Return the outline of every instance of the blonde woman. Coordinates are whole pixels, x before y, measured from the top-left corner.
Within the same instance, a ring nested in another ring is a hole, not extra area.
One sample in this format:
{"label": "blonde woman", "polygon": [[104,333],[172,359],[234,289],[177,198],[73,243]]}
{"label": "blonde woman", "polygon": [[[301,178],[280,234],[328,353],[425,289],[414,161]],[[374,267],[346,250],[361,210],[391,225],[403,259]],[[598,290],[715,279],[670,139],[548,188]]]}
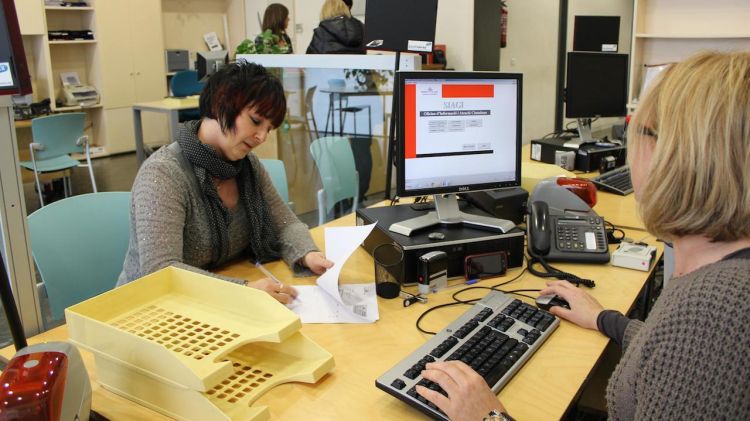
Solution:
{"label": "blonde woman", "polygon": [[358,20],[352,17],[348,6],[341,0],[325,0],[321,10],[319,26],[314,29],[313,37],[307,50],[307,54],[364,54],[364,25]]}
{"label": "blonde woman", "polygon": [[[598,330],[622,346],[624,355],[609,381],[606,394],[609,420],[668,419],[750,419],[750,360],[746,357],[750,344],[750,138],[750,52],[727,53],[707,52],[692,57],[665,70],[660,79],[640,104],[629,129],[629,158],[636,197],[646,227],[653,235],[673,241],[675,252],[675,276],[665,288],[645,322],[630,319],[613,310],[606,310],[590,295],[566,282],[551,282],[540,294],[557,294],[569,302],[571,309],[551,308],[554,314],[584,328]],[[462,362],[427,364],[423,376],[440,384],[448,396],[417,386],[417,392],[434,403],[453,420],[479,420],[493,412],[510,418],[482,378]]]}

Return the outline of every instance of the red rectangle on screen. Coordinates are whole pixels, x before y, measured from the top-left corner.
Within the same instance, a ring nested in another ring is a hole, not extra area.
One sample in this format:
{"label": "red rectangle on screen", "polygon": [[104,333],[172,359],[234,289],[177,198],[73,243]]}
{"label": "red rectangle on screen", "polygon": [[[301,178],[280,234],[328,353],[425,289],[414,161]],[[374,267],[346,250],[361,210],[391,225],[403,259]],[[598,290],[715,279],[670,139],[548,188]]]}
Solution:
{"label": "red rectangle on screen", "polygon": [[405,146],[404,151],[406,159],[416,158],[416,84],[406,84],[404,87],[405,91],[404,104],[404,130]]}
{"label": "red rectangle on screen", "polygon": [[442,98],[490,98],[494,97],[494,85],[490,84],[442,84]]}

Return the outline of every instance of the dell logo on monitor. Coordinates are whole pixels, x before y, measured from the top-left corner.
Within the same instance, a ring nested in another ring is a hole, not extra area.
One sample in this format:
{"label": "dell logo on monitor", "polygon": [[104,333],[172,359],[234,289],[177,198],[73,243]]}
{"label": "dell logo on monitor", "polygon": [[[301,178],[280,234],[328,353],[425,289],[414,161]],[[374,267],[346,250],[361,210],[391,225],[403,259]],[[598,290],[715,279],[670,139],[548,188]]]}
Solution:
{"label": "dell logo on monitor", "polygon": [[458,188],[459,193],[460,192],[464,191],[468,191],[469,190],[469,186],[462,186]]}

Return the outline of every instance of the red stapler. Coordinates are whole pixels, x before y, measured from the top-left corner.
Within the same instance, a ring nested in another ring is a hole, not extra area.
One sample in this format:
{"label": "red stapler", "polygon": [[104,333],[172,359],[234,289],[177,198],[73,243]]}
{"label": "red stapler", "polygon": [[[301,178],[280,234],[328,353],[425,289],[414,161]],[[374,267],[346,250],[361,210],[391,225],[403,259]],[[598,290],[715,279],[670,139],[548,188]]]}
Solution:
{"label": "red stapler", "polygon": [[50,342],[26,347],[17,352],[0,375],[0,420],[37,420],[89,420],[92,390],[82,359],[76,347],[67,342]]}

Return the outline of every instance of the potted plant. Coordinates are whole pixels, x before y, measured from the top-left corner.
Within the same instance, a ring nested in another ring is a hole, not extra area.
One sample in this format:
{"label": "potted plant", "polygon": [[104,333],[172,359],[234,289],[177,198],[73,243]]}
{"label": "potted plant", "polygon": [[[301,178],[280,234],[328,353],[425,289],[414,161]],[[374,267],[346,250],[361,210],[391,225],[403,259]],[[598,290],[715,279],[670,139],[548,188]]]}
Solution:
{"label": "potted plant", "polygon": [[289,46],[279,46],[280,37],[274,34],[271,29],[267,29],[254,40],[246,39],[241,42],[237,47],[234,54],[284,54],[288,52]]}
{"label": "potted plant", "polygon": [[388,84],[388,82],[393,78],[393,71],[389,70],[356,69],[355,69],[345,69],[345,75],[346,79],[353,79],[362,90],[376,90]]}

